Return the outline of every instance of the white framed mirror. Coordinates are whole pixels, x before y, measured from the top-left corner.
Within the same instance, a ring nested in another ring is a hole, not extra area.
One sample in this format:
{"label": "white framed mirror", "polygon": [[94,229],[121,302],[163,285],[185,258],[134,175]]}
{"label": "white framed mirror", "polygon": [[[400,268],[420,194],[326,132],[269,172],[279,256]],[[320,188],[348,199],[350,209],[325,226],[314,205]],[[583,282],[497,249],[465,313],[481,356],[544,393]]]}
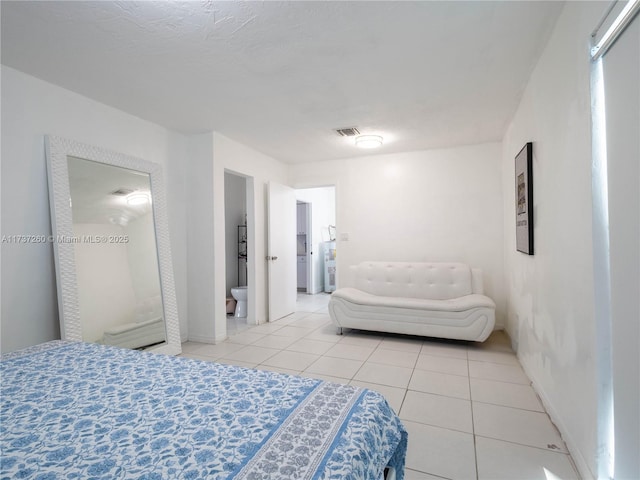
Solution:
{"label": "white framed mirror", "polygon": [[61,333],[63,339],[100,343],[175,355],[181,352],[180,336],[172,265],[165,193],[161,166],[155,163],[55,136],[45,138],[49,187]]}

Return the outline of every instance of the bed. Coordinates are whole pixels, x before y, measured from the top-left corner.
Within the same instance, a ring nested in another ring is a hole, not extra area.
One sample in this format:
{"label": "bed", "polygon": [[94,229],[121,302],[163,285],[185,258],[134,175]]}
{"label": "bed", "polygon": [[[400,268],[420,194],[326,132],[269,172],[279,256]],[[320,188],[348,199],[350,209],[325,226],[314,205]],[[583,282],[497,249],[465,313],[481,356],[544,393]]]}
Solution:
{"label": "bed", "polygon": [[113,479],[120,478],[155,479],[215,479],[230,478],[254,480],[289,479],[379,479],[385,476],[402,480],[408,435],[382,395],[366,389],[295,376],[81,342],[54,341],[2,356],[1,365],[1,407],[0,416],[1,478],[68,479]]}

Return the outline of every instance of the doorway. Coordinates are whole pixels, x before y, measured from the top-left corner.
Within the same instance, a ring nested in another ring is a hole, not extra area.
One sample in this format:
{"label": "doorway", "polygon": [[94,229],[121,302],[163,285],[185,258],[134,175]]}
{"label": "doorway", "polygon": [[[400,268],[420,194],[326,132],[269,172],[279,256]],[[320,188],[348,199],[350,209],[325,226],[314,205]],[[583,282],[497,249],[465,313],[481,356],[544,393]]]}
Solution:
{"label": "doorway", "polygon": [[[335,262],[336,250],[335,231],[336,219],[336,191],[335,186],[323,186],[325,187],[304,188],[296,189],[296,195],[298,218],[298,233],[296,240],[298,259],[298,293],[313,295],[325,292],[329,293],[336,289],[336,269]],[[304,269],[299,265],[304,262]]]}
{"label": "doorway", "polygon": [[311,269],[309,265],[312,255],[310,240],[311,228],[311,204],[297,200],[296,221],[296,248],[297,260],[296,264],[297,268],[297,293],[307,293],[311,292]]}
{"label": "doorway", "polygon": [[255,308],[252,301],[255,297],[252,293],[254,282],[252,272],[255,272],[255,260],[251,254],[254,243],[254,233],[253,185],[253,178],[226,169],[224,175],[225,217],[225,291],[227,322],[227,335],[232,335],[247,328],[255,322]]}

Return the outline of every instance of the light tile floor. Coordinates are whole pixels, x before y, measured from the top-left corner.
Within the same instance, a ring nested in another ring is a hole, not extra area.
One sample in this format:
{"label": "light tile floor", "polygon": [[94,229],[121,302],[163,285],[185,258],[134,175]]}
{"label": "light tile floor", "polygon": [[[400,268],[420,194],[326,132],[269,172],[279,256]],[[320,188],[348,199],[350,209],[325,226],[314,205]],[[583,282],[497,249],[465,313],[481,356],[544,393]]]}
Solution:
{"label": "light tile floor", "polygon": [[248,326],[240,319],[228,318],[229,339],[221,344],[212,345],[189,342],[183,344],[183,356],[199,359],[316,378],[366,387],[381,392],[402,420],[409,433],[406,478],[412,480],[445,478],[450,479],[512,480],[531,479],[579,479],[565,445],[546,413],[513,351],[504,332],[497,331],[483,344],[438,340],[407,336],[350,331],[338,336],[327,313],[328,295],[298,295],[297,312],[278,321],[257,326]]}

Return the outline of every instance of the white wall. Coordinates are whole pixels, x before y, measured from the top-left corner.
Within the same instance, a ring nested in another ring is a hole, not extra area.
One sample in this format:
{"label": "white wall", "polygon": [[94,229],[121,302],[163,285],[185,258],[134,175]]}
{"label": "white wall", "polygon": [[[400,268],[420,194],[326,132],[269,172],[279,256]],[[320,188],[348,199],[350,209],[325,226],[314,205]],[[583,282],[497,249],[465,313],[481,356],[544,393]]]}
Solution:
{"label": "white wall", "polygon": [[[186,299],[186,239],[184,161],[186,154],[186,137],[7,67],[1,66],[1,99],[2,172],[1,235],[39,234],[50,235],[51,229],[44,145],[44,135],[53,134],[162,164],[167,189],[167,202],[178,309],[182,336],[186,337],[187,304]],[[52,244],[11,244],[3,243],[2,250],[1,350],[9,351],[60,337]]]}
{"label": "white wall", "polygon": [[267,244],[267,218],[266,201],[267,185],[269,181],[285,184],[287,180],[287,166],[280,162],[228,138],[214,131],[212,164],[213,168],[213,228],[214,232],[213,241],[215,264],[214,268],[215,282],[214,306],[215,326],[215,341],[226,339],[225,268],[219,263],[225,260],[224,183],[224,172],[227,170],[247,177],[247,210],[249,219],[254,218],[254,225],[249,220],[248,235],[248,270],[249,282],[247,323],[262,323],[267,321],[267,272],[265,259]]}
{"label": "white wall", "polygon": [[[87,242],[79,242],[74,245],[74,250],[78,288],[78,298],[83,340],[91,342],[101,341],[104,331],[108,328],[134,321],[137,301],[129,262],[128,243],[106,243],[97,245]],[[125,235],[124,229],[118,225],[102,224],[83,224],[73,224],[73,235],[79,239],[90,236],[120,236]]]}
{"label": "white wall", "polygon": [[312,229],[310,242],[312,254],[310,263],[312,271],[310,293],[318,293],[324,290],[324,261],[323,252],[320,247],[321,242],[328,241],[329,239],[328,225],[336,225],[335,192],[335,187],[321,187],[317,188],[296,189],[296,199],[311,204],[311,223]]}
{"label": "white wall", "polygon": [[[291,185],[300,188],[316,185],[336,184],[337,234],[337,271],[339,284],[345,284],[348,266],[367,260],[402,261],[459,261],[484,270],[485,292],[497,302],[497,326],[502,324],[506,301],[503,280],[503,225],[500,144],[493,143],[444,149],[372,156],[291,166]],[[346,233],[348,241],[341,240]]]}
{"label": "white wall", "polygon": [[[505,276],[509,299],[507,329],[517,350],[520,360],[562,434],[583,477],[587,478],[596,473],[596,414],[595,341],[591,206],[590,83],[589,36],[603,13],[603,3],[568,2],[544,51],[529,81],[518,109],[503,141],[504,233],[505,243]],[[528,256],[515,251],[515,200],[514,157],[527,141],[533,141],[534,227],[535,256]]]}
{"label": "white wall", "polygon": [[214,232],[213,157],[213,133],[190,136],[188,146],[187,182],[188,188],[187,230],[188,296],[188,340],[215,343],[214,298],[215,284],[214,271],[215,267],[213,237]]}
{"label": "white wall", "polygon": [[129,222],[123,229],[123,234],[129,238],[126,244],[130,275],[137,302],[161,296],[160,278],[157,251],[157,242],[154,227],[153,212],[149,212]]}

